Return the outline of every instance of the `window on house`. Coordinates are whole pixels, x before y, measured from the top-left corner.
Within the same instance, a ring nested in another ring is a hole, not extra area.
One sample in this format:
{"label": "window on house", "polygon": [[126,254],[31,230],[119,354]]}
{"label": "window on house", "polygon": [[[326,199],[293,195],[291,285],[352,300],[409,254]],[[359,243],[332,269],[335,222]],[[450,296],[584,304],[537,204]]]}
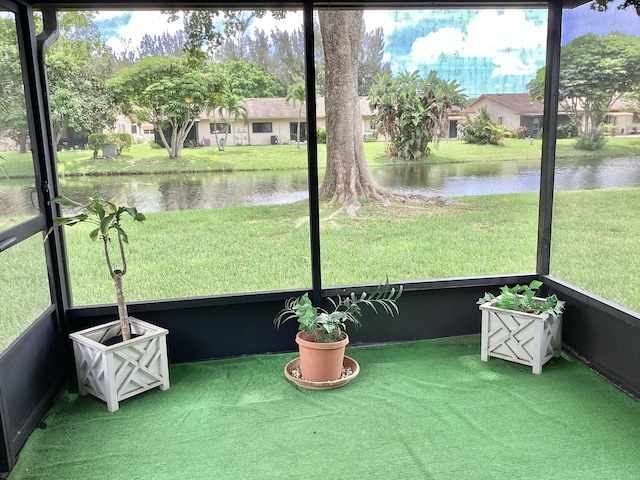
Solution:
{"label": "window on house", "polygon": [[292,141],[298,141],[303,142],[307,141],[307,122],[300,122],[300,127],[301,133],[298,139],[298,132],[297,130],[298,126],[298,122],[290,122],[290,137]]}
{"label": "window on house", "polygon": [[226,123],[211,123],[210,126],[210,132],[211,134],[220,133],[218,134],[230,133],[230,126]]}
{"label": "window on house", "polygon": [[155,132],[155,130],[151,128],[147,128],[142,130],[145,135],[153,135]]}
{"label": "window on house", "polygon": [[272,123],[270,122],[255,122],[253,123],[252,124],[252,132],[255,133],[272,133]]}
{"label": "window on house", "polygon": [[503,116],[498,116],[497,119],[497,125],[503,125],[504,123]]}

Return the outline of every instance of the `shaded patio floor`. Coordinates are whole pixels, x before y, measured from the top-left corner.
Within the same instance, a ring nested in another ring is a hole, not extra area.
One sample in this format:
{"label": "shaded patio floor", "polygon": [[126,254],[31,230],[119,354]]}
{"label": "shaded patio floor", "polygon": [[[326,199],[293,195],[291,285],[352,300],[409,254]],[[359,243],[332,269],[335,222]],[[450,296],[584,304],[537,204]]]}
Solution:
{"label": "shaded patio floor", "polygon": [[157,389],[122,402],[118,412],[109,413],[104,402],[65,391],[43,423],[47,425],[32,434],[8,480],[129,480],[323,479],[567,479],[640,479],[640,405],[566,354],[545,365],[541,376],[532,375],[530,368],[500,360],[480,362],[480,336],[474,335],[383,346],[349,348],[347,354],[360,363],[360,375],[345,387],[330,391],[311,391],[300,389],[284,379],[283,366],[297,354],[265,355],[171,366],[171,389],[164,392]]}

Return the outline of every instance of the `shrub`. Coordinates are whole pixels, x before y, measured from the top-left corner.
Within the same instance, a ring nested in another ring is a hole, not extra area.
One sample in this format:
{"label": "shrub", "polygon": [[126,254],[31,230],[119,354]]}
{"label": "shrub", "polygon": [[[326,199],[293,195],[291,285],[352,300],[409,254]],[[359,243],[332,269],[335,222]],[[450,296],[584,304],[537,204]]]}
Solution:
{"label": "shrub", "polygon": [[87,147],[93,150],[93,157],[97,158],[99,150],[103,148],[106,144],[111,143],[110,136],[109,134],[99,133],[89,134],[88,140]]}
{"label": "shrub", "polygon": [[322,128],[319,127],[317,130],[317,143],[320,144],[326,144],[326,129]]}
{"label": "shrub", "polygon": [[512,133],[514,138],[520,139],[524,139],[528,137],[528,130],[526,126],[518,126]]}
{"label": "shrub", "polygon": [[593,131],[578,137],[574,145],[575,148],[581,150],[594,151],[602,149],[606,142],[606,139],[602,132],[598,131]]}
{"label": "shrub", "polygon": [[149,139],[148,141],[148,145],[153,149],[159,149],[163,148],[160,144],[156,143],[154,139]]}
{"label": "shrub", "polygon": [[578,130],[576,126],[573,122],[569,122],[571,123],[566,123],[558,126],[556,131],[557,133],[557,139],[576,138],[579,134]]}
{"label": "shrub", "polygon": [[126,133],[113,133],[109,135],[112,143],[116,144],[117,155],[119,155],[125,150],[129,149],[133,142],[133,135]]}
{"label": "shrub", "polygon": [[482,105],[479,109],[477,117],[471,118],[467,117],[460,127],[461,139],[467,143],[474,144],[491,144],[498,145],[506,135],[506,130],[504,126],[498,125],[490,119],[490,115],[486,106]]}

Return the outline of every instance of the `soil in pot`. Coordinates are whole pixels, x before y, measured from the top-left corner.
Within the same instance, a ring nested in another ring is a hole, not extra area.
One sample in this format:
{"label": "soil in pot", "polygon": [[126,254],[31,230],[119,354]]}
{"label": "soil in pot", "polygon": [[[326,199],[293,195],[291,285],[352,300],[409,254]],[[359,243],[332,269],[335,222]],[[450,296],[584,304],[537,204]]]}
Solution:
{"label": "soil in pot", "polygon": [[[101,343],[106,346],[112,346],[117,344],[123,342],[123,338],[122,335],[117,335],[106,339],[102,342]],[[142,336],[145,334],[138,334],[132,333],[131,335],[131,339],[134,339]]]}

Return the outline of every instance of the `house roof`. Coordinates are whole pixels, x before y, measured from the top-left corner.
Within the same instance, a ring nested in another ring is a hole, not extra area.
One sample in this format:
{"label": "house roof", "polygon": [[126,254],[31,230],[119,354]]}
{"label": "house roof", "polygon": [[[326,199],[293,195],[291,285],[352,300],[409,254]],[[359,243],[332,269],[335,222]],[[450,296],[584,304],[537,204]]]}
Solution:
{"label": "house roof", "polygon": [[520,115],[529,114],[542,115],[544,108],[543,104],[536,100],[531,98],[527,93],[514,93],[512,94],[484,94],[469,103],[466,110],[476,110],[475,106],[482,104],[484,100],[490,100],[503,105],[507,108]]}
{"label": "house roof", "polygon": [[[295,109],[292,101],[287,103],[284,97],[278,97],[276,98],[247,98],[244,100],[247,110],[247,117],[253,120],[266,119],[298,119],[299,104],[296,102]],[[316,118],[326,118],[325,107],[325,100],[323,96],[316,99]],[[360,97],[360,109],[363,117],[371,116],[372,114],[366,97]],[[304,106],[302,112],[302,118],[306,120],[306,106]],[[207,118],[208,116],[205,112],[201,118]]]}

